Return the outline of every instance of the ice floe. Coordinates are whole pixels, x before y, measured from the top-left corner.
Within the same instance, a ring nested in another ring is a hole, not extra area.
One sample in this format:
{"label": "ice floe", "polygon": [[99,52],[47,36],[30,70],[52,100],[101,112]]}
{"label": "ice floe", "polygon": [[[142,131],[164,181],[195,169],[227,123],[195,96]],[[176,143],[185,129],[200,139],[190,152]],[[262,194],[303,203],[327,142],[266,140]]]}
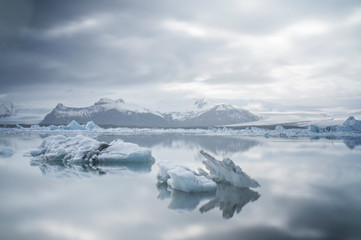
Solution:
{"label": "ice floe", "polygon": [[177,166],[172,164],[168,164],[164,162],[158,164],[159,170],[157,177],[159,182],[163,183],[167,183],[169,187],[173,189],[178,190],[185,192],[199,192],[216,191],[216,183],[209,179],[204,176],[202,176],[191,170],[185,167],[181,166]]}
{"label": "ice floe", "polygon": [[78,135],[74,137],[67,137],[63,135],[55,135],[44,138],[41,144],[37,150],[33,150],[30,154],[34,157],[40,156],[41,157],[46,158],[46,160],[59,160],[75,162],[78,161],[91,161],[97,159],[97,155],[99,155],[101,151],[110,146],[104,142],[100,142],[91,138],[82,135]]}
{"label": "ice floe", "polygon": [[151,156],[151,150],[147,148],[143,148],[138,146],[137,144],[125,142],[121,140],[117,139],[110,143],[108,147],[101,152],[98,156],[98,160],[101,161],[119,161],[120,159],[124,162],[130,162],[134,161],[141,162],[145,162],[154,161]]}
{"label": "ice floe", "polygon": [[63,135],[55,135],[44,138],[41,144],[37,149],[30,152],[31,156],[44,158],[49,161],[57,160],[61,160],[65,162],[83,162],[90,161],[88,162],[111,161],[134,162],[145,162],[147,161],[154,162],[154,159],[151,155],[151,149],[143,148],[135,144],[123,142],[122,140],[116,140],[109,144],[102,142],[96,140],[82,135],[78,135],[73,137],[67,137]]}
{"label": "ice floe", "polygon": [[205,172],[201,169],[199,169],[200,174],[204,175],[208,178],[220,183],[228,183],[240,187],[255,188],[260,187],[260,184],[255,180],[251,178],[245,173],[243,172],[241,168],[234,163],[231,159],[227,158],[223,159],[223,162],[216,159],[209,154],[203,151],[199,152],[207,159],[202,162],[210,173]]}
{"label": "ice floe", "polygon": [[159,170],[157,177],[159,183],[167,183],[170,188],[186,192],[200,192],[215,191],[216,189],[217,183],[227,183],[238,187],[255,188],[260,186],[258,182],[250,177],[238,166],[231,160],[227,158],[222,161],[218,161],[209,154],[201,150],[201,154],[207,159],[203,163],[209,172],[199,168],[197,172],[183,166],[178,166],[171,163],[162,162],[158,163]]}

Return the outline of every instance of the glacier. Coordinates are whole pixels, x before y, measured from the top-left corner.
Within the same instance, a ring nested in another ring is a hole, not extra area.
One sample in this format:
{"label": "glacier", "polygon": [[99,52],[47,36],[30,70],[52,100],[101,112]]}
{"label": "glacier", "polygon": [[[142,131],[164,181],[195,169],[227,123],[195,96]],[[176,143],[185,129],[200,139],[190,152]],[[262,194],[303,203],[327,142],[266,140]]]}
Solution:
{"label": "glacier", "polygon": [[116,140],[109,144],[102,142],[96,140],[82,135],[78,135],[73,137],[69,137],[62,135],[56,135],[54,136],[50,136],[43,139],[41,144],[37,149],[30,152],[30,155],[34,157],[39,157],[48,161],[56,161],[60,160],[64,162],[92,162],[111,161],[134,162],[154,162],[154,159],[151,155],[151,149],[142,148],[135,144],[123,142],[122,140]]}
{"label": "glacier", "polygon": [[247,137],[283,138],[296,138],[300,137],[321,138],[361,138],[361,121],[351,116],[341,124],[335,125],[325,125],[321,126],[314,124],[303,127],[293,128],[286,128],[282,125],[278,125],[273,128],[247,127],[240,128],[236,127],[186,128],[123,128],[104,128],[100,127],[91,121],[83,125],[80,124],[74,121],[67,125],[63,125],[53,126],[55,125],[45,126],[33,125],[29,127],[18,126],[14,128],[6,127],[0,127],[0,134],[21,134],[26,132],[44,134],[61,134],[73,132],[82,132],[82,134],[92,133],[93,134],[126,135],[134,134],[135,135],[141,134],[146,135],[155,135],[172,133],[181,134],[205,136],[224,136]]}
{"label": "glacier", "polygon": [[222,161],[217,160],[209,154],[203,151],[199,152],[207,159],[201,163],[203,163],[209,172],[207,172],[199,167],[197,172],[186,167],[175,165],[171,163],[163,162],[158,162],[159,171],[157,175],[158,183],[165,183],[172,189],[187,192],[201,192],[216,191],[218,183],[224,183],[233,185],[237,187],[252,188],[260,187],[260,184],[255,180],[251,178],[238,166],[230,159],[226,158]]}

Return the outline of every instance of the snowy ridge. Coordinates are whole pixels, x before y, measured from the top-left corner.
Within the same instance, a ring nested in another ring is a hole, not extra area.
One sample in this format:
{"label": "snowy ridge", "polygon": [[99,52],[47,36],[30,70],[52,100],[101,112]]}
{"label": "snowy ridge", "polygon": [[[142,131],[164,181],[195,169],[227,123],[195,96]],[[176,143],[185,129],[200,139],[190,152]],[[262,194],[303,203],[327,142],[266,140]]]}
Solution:
{"label": "snowy ridge", "polygon": [[66,107],[62,104],[58,104],[52,112],[46,115],[41,124],[68,124],[71,120],[75,120],[80,123],[84,123],[92,121],[100,125],[109,125],[135,127],[195,127],[214,126],[246,122],[258,120],[259,118],[248,111],[226,104],[211,105],[202,100],[197,101],[192,110],[187,112],[179,112],[163,113],[151,111],[135,104],[130,104],[121,99],[117,100],[102,98],[92,106],[81,108]]}

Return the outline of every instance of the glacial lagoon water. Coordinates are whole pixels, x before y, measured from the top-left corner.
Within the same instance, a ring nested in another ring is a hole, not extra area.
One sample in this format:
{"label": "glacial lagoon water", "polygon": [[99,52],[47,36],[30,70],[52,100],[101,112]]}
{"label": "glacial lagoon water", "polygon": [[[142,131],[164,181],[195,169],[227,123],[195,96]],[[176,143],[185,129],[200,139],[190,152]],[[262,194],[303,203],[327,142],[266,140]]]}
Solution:
{"label": "glacial lagoon water", "polygon": [[[361,239],[361,150],[360,139],[317,139],[301,138],[289,139],[281,138],[206,136],[175,134],[115,135],[97,134],[93,137],[101,141],[109,142],[117,138],[146,147],[151,148],[155,164],[101,164],[93,166],[78,164],[69,165],[40,163],[27,156],[29,150],[37,148],[46,134],[28,134],[0,135],[0,147],[11,148],[13,152],[0,154],[0,239],[103,239],[272,239]],[[194,169],[202,166],[203,157],[198,153],[201,149],[220,159],[228,156],[249,175],[260,183],[261,187],[256,189],[240,188],[227,185],[219,185],[215,193],[186,193],[178,191],[170,192],[164,184],[157,184],[157,161],[168,161]]]}

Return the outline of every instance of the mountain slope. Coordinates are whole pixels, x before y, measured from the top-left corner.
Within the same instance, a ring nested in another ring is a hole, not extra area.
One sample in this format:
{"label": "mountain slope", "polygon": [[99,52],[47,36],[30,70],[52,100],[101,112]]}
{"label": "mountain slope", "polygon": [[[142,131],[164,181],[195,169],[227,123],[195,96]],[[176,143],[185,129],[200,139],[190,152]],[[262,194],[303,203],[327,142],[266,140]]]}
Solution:
{"label": "mountain slope", "polygon": [[62,104],[58,104],[54,110],[45,117],[41,124],[67,124],[74,120],[81,124],[84,124],[89,121],[92,121],[99,125],[107,125],[122,126],[139,127],[162,126],[166,125],[167,123],[162,117],[148,110],[136,105],[130,104],[126,104],[122,99],[116,100],[106,99],[102,99],[91,106],[82,108],[77,108],[67,107]]}
{"label": "mountain slope", "polygon": [[122,100],[102,99],[91,106],[82,108],[65,107],[63,104],[58,104],[55,109],[44,118],[41,124],[67,124],[74,120],[82,124],[92,121],[99,125],[107,125],[133,127],[207,127],[246,122],[258,120],[260,118],[246,110],[226,104],[210,105],[203,100],[195,102],[195,109],[191,111],[185,112],[157,113],[133,104],[126,103]]}

